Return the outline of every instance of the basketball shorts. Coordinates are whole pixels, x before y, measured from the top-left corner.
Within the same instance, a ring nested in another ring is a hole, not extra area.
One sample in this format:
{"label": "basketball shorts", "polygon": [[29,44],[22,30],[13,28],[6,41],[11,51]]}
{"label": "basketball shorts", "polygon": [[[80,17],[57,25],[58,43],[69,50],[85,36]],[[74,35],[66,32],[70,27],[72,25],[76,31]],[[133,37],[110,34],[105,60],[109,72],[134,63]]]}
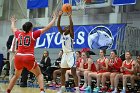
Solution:
{"label": "basketball shorts", "polygon": [[63,53],[61,61],[61,68],[69,68],[76,67],[76,57],[74,52],[70,52],[66,53]]}
{"label": "basketball shorts", "polygon": [[15,69],[20,70],[22,70],[24,67],[28,69],[29,70],[31,70],[37,67],[38,66],[36,61],[35,63],[35,58],[33,54],[18,54],[18,52],[15,56],[14,63]]}

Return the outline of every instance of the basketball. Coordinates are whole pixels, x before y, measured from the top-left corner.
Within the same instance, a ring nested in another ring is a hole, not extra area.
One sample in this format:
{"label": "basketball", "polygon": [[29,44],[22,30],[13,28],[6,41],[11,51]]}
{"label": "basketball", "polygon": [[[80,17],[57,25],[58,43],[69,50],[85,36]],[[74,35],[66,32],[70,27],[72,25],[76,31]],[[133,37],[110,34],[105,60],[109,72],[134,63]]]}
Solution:
{"label": "basketball", "polygon": [[72,7],[70,3],[69,5],[67,2],[67,4],[63,4],[62,9],[62,11],[67,13],[72,11]]}

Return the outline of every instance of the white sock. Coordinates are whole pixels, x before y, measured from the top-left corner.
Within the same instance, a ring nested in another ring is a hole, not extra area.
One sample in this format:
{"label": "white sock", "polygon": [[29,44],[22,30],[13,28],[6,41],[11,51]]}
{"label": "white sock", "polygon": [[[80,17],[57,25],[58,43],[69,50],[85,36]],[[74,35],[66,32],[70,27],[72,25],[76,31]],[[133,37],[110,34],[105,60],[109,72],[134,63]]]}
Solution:
{"label": "white sock", "polygon": [[114,89],[113,86],[110,86],[111,89]]}
{"label": "white sock", "polygon": [[76,90],[79,90],[79,87],[75,87]]}
{"label": "white sock", "polygon": [[123,87],[123,91],[124,90],[127,88]]}
{"label": "white sock", "polygon": [[95,87],[98,88],[100,87]]}
{"label": "white sock", "polygon": [[113,89],[116,91],[117,91],[117,88]]}
{"label": "white sock", "polygon": [[61,88],[65,88],[65,86],[61,86]]}

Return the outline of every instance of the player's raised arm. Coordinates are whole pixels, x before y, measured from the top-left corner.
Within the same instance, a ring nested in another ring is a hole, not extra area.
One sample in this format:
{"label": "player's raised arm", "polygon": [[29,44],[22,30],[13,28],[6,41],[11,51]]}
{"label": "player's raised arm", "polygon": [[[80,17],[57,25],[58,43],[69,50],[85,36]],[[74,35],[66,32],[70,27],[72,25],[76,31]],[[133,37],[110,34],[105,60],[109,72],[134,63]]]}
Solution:
{"label": "player's raised arm", "polygon": [[42,34],[51,28],[55,22],[56,18],[56,13],[54,13],[53,16],[53,18],[51,22],[46,26],[42,29],[41,30],[41,34]]}
{"label": "player's raised arm", "polygon": [[10,18],[11,22],[11,30],[13,33],[17,31],[16,24],[15,26],[17,19],[14,17],[16,16],[13,16]]}
{"label": "player's raised arm", "polygon": [[59,15],[57,23],[57,26],[60,33],[63,34],[63,31],[61,26],[60,25],[61,17],[63,13],[62,11],[59,11]]}
{"label": "player's raised arm", "polygon": [[72,16],[71,18],[72,13],[71,12],[69,13],[68,14],[70,22],[70,35],[73,40],[74,38],[74,32],[73,25]]}

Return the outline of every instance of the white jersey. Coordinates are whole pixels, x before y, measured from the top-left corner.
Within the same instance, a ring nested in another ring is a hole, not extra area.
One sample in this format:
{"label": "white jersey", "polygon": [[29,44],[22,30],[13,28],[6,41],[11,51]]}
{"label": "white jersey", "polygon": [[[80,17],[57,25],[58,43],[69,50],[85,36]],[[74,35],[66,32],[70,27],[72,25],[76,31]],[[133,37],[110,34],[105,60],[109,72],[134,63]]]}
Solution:
{"label": "white jersey", "polygon": [[62,39],[62,48],[64,52],[72,52],[73,50],[73,40],[70,35],[71,34],[66,35],[65,36],[63,32]]}

